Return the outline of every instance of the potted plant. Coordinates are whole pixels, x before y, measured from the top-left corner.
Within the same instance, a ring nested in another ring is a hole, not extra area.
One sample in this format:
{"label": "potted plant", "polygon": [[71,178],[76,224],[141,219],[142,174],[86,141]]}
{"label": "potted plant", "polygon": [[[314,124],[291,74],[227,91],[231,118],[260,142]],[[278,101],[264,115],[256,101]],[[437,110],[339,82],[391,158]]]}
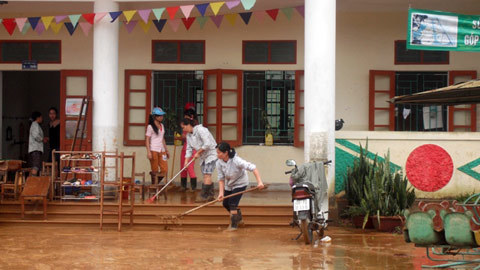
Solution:
{"label": "potted plant", "polygon": [[268,117],[265,111],[266,110],[262,110],[262,121],[264,125],[265,133],[265,145],[270,146],[274,145],[273,144],[273,134],[271,125],[269,122]]}
{"label": "potted plant", "polygon": [[176,113],[172,110],[168,108],[166,109],[165,110],[165,115],[164,120],[163,122],[166,129],[166,130],[170,130],[173,131],[174,141],[174,145],[176,146],[180,146],[184,143],[182,143],[182,138],[178,121]]}

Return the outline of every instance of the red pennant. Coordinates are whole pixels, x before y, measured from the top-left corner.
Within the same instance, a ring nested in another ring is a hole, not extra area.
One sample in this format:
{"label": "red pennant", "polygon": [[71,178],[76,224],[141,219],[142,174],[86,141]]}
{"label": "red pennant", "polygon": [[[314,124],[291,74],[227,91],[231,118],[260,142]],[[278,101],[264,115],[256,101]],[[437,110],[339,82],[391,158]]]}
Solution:
{"label": "red pennant", "polygon": [[182,18],[183,23],[185,26],[188,31],[189,29],[193,23],[195,21],[196,17],[192,17],[188,18]]}
{"label": "red pennant", "polygon": [[279,9],[272,9],[270,10],[266,10],[266,11],[271,18],[272,18],[275,22],[279,11]]}
{"label": "red pennant", "polygon": [[174,19],[176,14],[180,7],[178,6],[174,7],[167,7],[166,9],[169,15],[170,15],[170,19]]}
{"label": "red pennant", "polygon": [[93,24],[94,24],[95,13],[89,13],[87,14],[82,14],[82,16],[88,23]]}
{"label": "red pennant", "polygon": [[9,34],[12,35],[15,29],[16,25],[15,19],[11,18],[6,18],[8,19],[3,19],[2,23]]}

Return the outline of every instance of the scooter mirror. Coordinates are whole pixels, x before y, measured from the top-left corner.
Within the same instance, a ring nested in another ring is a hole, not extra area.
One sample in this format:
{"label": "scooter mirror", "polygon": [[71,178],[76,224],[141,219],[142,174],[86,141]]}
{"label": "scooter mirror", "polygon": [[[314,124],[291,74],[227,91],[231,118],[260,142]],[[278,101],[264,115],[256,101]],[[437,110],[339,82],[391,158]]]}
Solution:
{"label": "scooter mirror", "polygon": [[294,160],[290,159],[288,160],[286,160],[286,165],[289,166],[296,166],[296,162]]}

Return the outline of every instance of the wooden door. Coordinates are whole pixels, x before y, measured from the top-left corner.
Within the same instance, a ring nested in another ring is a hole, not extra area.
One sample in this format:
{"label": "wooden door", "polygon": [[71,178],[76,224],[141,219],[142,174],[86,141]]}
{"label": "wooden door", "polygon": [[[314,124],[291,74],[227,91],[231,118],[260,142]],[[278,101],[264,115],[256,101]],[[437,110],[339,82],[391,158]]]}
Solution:
{"label": "wooden door", "polygon": [[[80,129],[78,133],[76,144],[74,150],[91,151],[92,149],[92,114],[93,110],[92,87],[92,70],[62,70],[61,73],[60,100],[60,146],[61,150],[68,151],[70,150],[72,145],[82,99],[85,97],[89,98],[88,111],[86,115],[85,133],[81,139],[81,128],[83,123],[81,122]],[[80,144],[83,146],[79,149]]]}
{"label": "wooden door", "polygon": [[369,131],[380,130],[384,130],[395,131],[395,109],[393,104],[387,102],[395,96],[395,71],[377,70],[370,70],[369,75]]}

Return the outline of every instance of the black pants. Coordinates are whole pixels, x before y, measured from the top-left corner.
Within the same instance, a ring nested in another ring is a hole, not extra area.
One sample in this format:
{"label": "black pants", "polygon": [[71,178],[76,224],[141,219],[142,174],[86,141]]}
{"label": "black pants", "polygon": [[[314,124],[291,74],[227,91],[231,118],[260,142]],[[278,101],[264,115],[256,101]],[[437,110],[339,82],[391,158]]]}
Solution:
{"label": "black pants", "polygon": [[[234,196],[223,200],[223,205],[226,210],[230,212],[232,210],[237,210],[240,200],[243,194],[239,194],[241,195]],[[245,187],[236,188],[230,191],[224,190],[224,196],[226,196],[240,192],[246,190],[247,186],[243,186]]]}

